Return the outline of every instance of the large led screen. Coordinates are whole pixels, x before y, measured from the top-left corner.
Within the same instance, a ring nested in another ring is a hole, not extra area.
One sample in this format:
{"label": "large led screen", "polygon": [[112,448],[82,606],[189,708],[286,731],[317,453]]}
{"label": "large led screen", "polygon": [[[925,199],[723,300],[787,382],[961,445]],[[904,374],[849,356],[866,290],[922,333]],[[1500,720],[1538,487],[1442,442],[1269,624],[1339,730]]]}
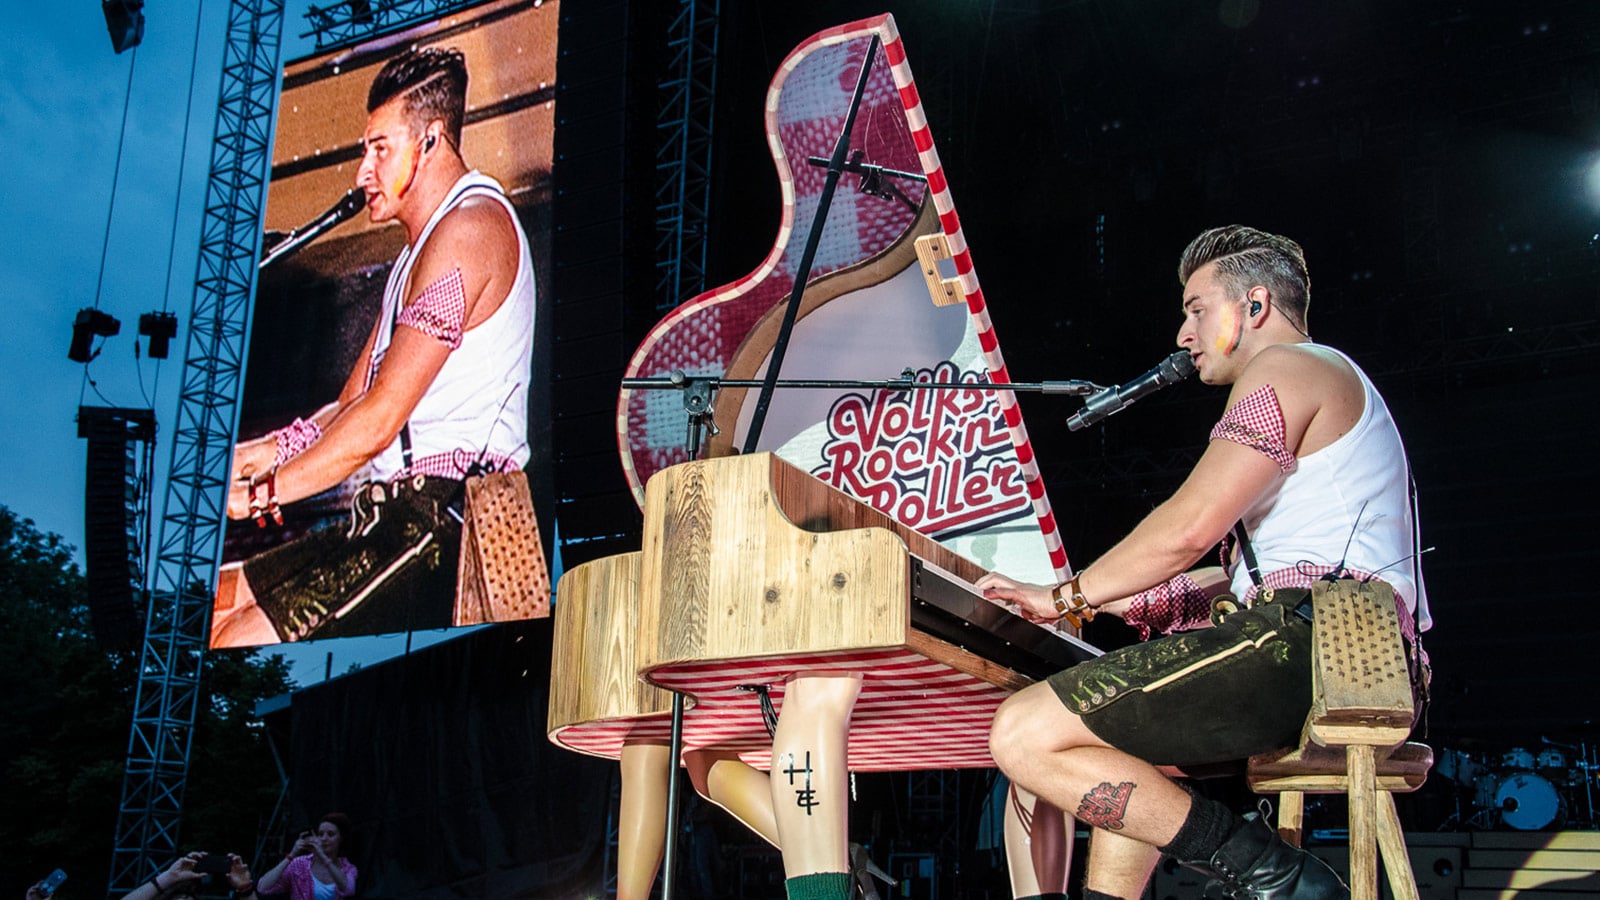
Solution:
{"label": "large led screen", "polygon": [[265,218],[267,232],[250,330],[210,646],[234,647],[476,624],[549,615],[553,526],[549,436],[549,222],[558,2],[487,3],[396,35],[293,62],[284,69]]}

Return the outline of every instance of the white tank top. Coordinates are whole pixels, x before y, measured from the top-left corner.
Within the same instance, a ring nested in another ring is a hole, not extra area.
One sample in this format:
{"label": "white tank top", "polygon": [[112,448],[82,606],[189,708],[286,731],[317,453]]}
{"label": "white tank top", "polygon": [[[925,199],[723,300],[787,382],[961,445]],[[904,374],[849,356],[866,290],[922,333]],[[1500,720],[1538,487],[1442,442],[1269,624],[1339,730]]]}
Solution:
{"label": "white tank top", "polygon": [[[460,345],[450,355],[409,418],[413,467],[420,471],[460,478],[473,460],[486,459],[492,468],[522,468],[529,460],[527,413],[536,302],[534,274],[528,242],[512,206],[497,181],[474,170],[458,180],[427,222],[415,245],[406,247],[398,257],[387,281],[373,358],[381,360],[388,347],[417,255],[443,217],[469,197],[488,197],[499,203],[511,218],[519,244],[519,266],[509,294],[490,318],[464,331]],[[406,471],[399,437],[368,464],[368,478],[388,481]]]}
{"label": "white tank top", "polygon": [[[1411,502],[1408,464],[1401,439],[1384,401],[1363,371],[1344,353],[1334,350],[1355,372],[1364,388],[1365,402],[1362,415],[1350,431],[1326,447],[1298,459],[1296,468],[1242,516],[1262,575],[1308,563],[1315,566],[1337,566],[1372,574],[1390,584],[1412,612],[1419,612],[1423,631],[1432,626],[1424,584],[1419,584],[1420,567],[1416,565],[1418,527]],[[1232,572],[1232,591],[1244,598],[1253,582],[1242,561]]]}

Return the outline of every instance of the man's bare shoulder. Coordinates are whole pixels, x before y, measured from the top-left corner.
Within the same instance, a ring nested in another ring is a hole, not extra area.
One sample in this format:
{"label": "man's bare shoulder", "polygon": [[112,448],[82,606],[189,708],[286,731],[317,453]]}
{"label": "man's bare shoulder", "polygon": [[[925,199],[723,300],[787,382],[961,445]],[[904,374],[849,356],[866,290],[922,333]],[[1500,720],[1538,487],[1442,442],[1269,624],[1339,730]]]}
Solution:
{"label": "man's bare shoulder", "polygon": [[1365,393],[1356,371],[1344,357],[1329,348],[1309,343],[1276,344],[1259,352],[1245,368],[1230,397],[1230,406],[1266,385],[1270,386],[1279,403],[1285,422],[1288,445],[1299,457],[1314,452],[1344,434],[1359,419],[1365,404]]}
{"label": "man's bare shoulder", "polygon": [[418,255],[416,271],[421,279],[414,278],[414,286],[427,285],[436,274],[443,274],[453,268],[461,270],[470,301],[491,281],[508,285],[516,273],[520,251],[516,229],[505,207],[490,198],[473,197],[465,200],[441,218]]}
{"label": "man's bare shoulder", "polygon": [[469,245],[480,245],[484,250],[501,248],[495,245],[507,245],[514,254],[518,247],[517,233],[509,213],[501,203],[487,197],[468,197],[444,215],[436,226],[429,243],[440,241],[448,244],[465,243]]}
{"label": "man's bare shoulder", "polygon": [[1311,343],[1283,343],[1264,348],[1253,357],[1241,373],[1237,386],[1254,390],[1262,384],[1271,383],[1278,392],[1292,386],[1318,386],[1324,388],[1332,387],[1359,390],[1359,379],[1352,367],[1343,356],[1329,348]]}

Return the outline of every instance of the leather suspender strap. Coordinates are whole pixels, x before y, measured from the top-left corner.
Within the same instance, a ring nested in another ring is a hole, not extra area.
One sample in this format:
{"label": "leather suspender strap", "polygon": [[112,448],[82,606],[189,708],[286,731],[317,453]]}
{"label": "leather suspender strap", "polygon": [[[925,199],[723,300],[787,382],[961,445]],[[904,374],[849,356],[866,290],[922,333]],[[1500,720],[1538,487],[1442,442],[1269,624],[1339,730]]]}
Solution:
{"label": "leather suspender strap", "polygon": [[[400,441],[402,460],[404,471],[409,472],[413,464],[413,457],[411,436],[409,430],[409,418],[403,424],[398,436]],[[396,302],[393,316],[388,323],[388,339],[385,344],[385,352],[392,341],[403,303],[403,297],[399,297]]]}
{"label": "leather suspender strap", "polygon": [[1263,587],[1263,579],[1248,535],[1242,520],[1238,520],[1234,526],[1233,533],[1238,543],[1240,551],[1245,563],[1253,584],[1258,588]]}

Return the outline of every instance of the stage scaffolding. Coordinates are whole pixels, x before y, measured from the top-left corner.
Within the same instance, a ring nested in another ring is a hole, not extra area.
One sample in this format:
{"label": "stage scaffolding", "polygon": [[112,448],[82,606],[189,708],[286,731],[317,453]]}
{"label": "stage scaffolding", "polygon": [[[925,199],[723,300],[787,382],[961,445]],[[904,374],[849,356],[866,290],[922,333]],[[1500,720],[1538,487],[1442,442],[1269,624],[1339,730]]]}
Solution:
{"label": "stage scaffolding", "polygon": [[[265,193],[271,158],[272,116],[277,96],[284,8],[283,0],[232,0],[229,10],[186,353],[169,472],[149,592],[150,597],[107,896],[118,899],[145,882],[180,853],[178,836],[201,684],[201,668],[214,578],[226,520],[227,481],[262,229]],[[466,2],[379,2],[368,4],[344,3],[333,9],[308,12],[319,49],[365,39],[470,5]]]}
{"label": "stage scaffolding", "polygon": [[667,37],[668,60],[658,87],[660,103],[657,125],[656,186],[656,308],[666,311],[704,291],[707,248],[707,222],[710,199],[714,105],[721,0],[679,0],[671,14]]}

